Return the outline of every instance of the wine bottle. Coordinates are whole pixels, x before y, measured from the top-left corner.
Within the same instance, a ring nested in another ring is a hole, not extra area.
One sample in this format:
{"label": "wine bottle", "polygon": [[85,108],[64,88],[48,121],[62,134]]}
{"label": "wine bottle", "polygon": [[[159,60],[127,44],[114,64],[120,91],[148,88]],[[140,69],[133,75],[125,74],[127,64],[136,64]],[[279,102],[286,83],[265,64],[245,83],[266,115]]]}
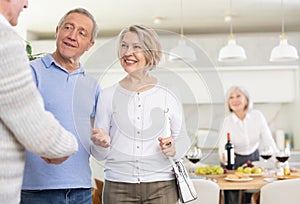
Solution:
{"label": "wine bottle", "polygon": [[231,142],[230,135],[229,131],[227,134],[227,142],[225,146],[225,149],[227,153],[227,164],[226,168],[229,170],[231,170],[235,169],[235,161],[234,150],[234,146]]}

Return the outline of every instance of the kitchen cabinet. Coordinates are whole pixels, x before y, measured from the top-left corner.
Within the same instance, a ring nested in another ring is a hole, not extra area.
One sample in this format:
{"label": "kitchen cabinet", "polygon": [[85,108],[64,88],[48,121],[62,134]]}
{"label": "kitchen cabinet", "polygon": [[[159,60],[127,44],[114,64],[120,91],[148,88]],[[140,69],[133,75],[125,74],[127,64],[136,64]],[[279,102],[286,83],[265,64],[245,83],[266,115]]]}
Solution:
{"label": "kitchen cabinet", "polygon": [[252,98],[255,103],[290,103],[294,101],[296,97],[297,73],[298,66],[291,67],[220,67],[215,69],[215,71],[210,69],[197,71],[185,69],[178,69],[177,73],[190,90],[187,90],[180,82],[178,87],[182,96],[182,102],[188,104],[197,103],[201,104],[220,103],[224,102],[225,98],[225,94],[228,88],[234,85],[242,85],[248,90]]}
{"label": "kitchen cabinet", "polygon": [[[186,104],[192,104],[196,103],[201,104],[222,103],[225,99],[224,94],[231,85],[242,85],[249,90],[251,96],[255,103],[290,103],[294,102],[299,88],[299,84],[298,80],[299,74],[299,65],[271,65],[269,64],[261,66],[248,66],[254,64],[263,64],[263,62],[259,61],[261,53],[254,49],[246,62],[247,66],[221,66],[214,68],[184,68],[180,65],[168,66],[172,64],[162,64],[162,66],[171,68],[158,68],[152,72],[174,86],[180,94],[182,102]],[[86,54],[81,59],[85,66],[87,71],[99,79],[102,87],[106,87],[115,83],[126,75],[126,74],[120,66],[115,56],[115,47],[114,40],[110,39],[106,39],[98,40],[98,43]],[[218,47],[213,43],[217,43],[216,36],[208,38],[191,38],[196,42],[206,51],[212,56],[217,53],[213,48]],[[35,48],[36,52],[43,52],[54,49],[56,43],[52,40],[47,41],[38,41],[32,42],[32,46]],[[256,45],[262,41],[254,40],[249,37],[249,45]],[[204,62],[210,64],[204,57]],[[261,40],[266,41],[265,37]],[[171,39],[167,38],[168,43]],[[257,49],[257,46],[252,47]]]}
{"label": "kitchen cabinet", "polygon": [[296,95],[296,85],[297,67],[241,67],[240,69],[228,70],[224,69],[220,72],[222,77],[224,80],[224,86],[227,90],[231,85],[238,84],[245,86],[248,90],[254,102],[259,103],[285,103],[294,102]]}
{"label": "kitchen cabinet", "polygon": [[[228,88],[234,85],[243,85],[249,92],[251,97],[255,103],[290,103],[294,101],[296,97],[297,74],[298,66],[285,66],[275,67],[258,66],[254,67],[220,67],[212,69],[201,69],[181,68],[159,69],[153,71],[153,74],[170,85],[178,91],[179,94],[183,103],[188,104],[192,104],[196,103],[200,104],[223,103],[225,100],[225,94]],[[112,85],[126,75],[121,68],[113,68],[103,72],[96,71],[98,72],[91,73],[98,78],[102,86],[105,87]]]}

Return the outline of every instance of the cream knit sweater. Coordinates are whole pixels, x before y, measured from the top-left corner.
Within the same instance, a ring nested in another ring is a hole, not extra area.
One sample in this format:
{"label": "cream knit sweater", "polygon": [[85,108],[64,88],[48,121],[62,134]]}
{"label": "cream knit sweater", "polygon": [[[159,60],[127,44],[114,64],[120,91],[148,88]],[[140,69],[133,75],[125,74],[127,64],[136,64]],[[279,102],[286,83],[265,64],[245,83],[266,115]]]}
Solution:
{"label": "cream knit sweater", "polygon": [[25,51],[23,41],[14,31],[9,25],[4,24],[0,20],[0,204],[16,204],[20,202],[20,195],[25,159],[25,148],[41,156],[52,158],[56,158],[74,154],[78,148],[77,142],[74,136],[63,129],[50,113],[45,111],[43,101],[33,81],[29,64]]}

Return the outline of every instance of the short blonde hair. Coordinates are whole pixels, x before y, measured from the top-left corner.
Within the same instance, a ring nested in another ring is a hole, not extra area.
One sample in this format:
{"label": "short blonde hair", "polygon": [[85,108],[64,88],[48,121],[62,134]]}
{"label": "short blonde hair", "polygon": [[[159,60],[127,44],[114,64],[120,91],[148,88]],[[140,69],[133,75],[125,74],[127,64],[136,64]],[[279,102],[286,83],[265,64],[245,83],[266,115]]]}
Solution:
{"label": "short blonde hair", "polygon": [[226,96],[227,104],[227,108],[229,112],[233,112],[234,111],[230,108],[229,99],[231,94],[235,91],[240,91],[246,98],[248,102],[245,108],[245,111],[248,111],[252,109],[253,107],[253,103],[250,97],[249,93],[244,87],[235,85],[235,86],[230,87],[227,92]]}
{"label": "short blonde hair", "polygon": [[[123,38],[126,33],[131,32],[135,32],[138,36],[141,44],[144,51],[147,63],[146,66],[150,68],[150,70],[151,70],[158,65],[162,58],[162,49],[159,37],[157,33],[151,28],[141,25],[134,25],[127,27],[122,30],[119,35],[118,48],[118,55],[119,55]],[[118,56],[121,57],[123,56]]]}

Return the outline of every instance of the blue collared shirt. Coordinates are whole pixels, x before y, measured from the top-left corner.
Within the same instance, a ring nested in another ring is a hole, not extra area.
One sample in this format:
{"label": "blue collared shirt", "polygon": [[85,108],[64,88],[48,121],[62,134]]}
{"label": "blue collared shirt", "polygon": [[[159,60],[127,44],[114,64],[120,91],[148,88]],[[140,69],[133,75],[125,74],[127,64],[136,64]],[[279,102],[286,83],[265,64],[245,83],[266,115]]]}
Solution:
{"label": "blue collared shirt", "polygon": [[100,91],[100,87],[97,80],[86,74],[81,64],[78,69],[70,73],[56,62],[50,54],[44,57],[31,62],[31,66],[33,71],[33,77],[45,103],[45,109],[52,113],[64,128],[76,135],[79,145],[79,151],[74,155],[60,165],[47,164],[40,157],[28,152],[26,154],[26,161],[25,172],[23,182],[23,189],[33,190],[40,189],[55,189],[78,188],[89,188],[92,186],[91,177],[91,171],[89,162],[90,150],[90,144],[91,128],[90,119],[95,117],[96,105]]}

